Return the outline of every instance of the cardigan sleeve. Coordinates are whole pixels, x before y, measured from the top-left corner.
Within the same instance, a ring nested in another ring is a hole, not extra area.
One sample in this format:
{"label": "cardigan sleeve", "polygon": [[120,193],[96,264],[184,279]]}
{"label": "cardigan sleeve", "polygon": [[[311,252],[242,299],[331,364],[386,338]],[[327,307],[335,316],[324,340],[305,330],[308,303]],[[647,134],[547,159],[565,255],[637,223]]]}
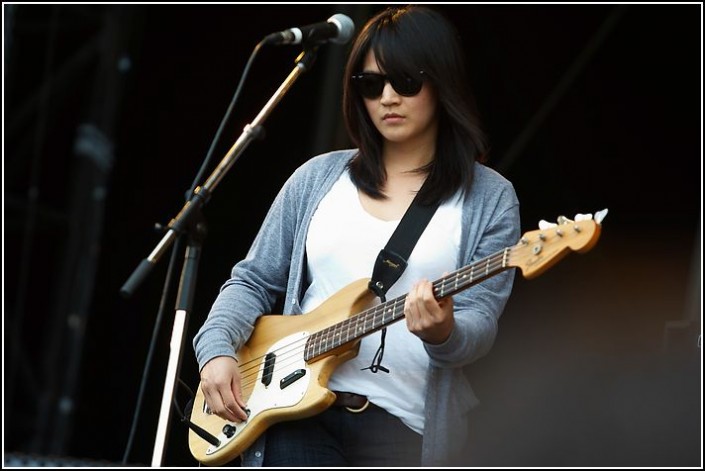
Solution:
{"label": "cardigan sleeve", "polygon": [[[443,344],[424,344],[433,366],[448,368],[467,365],[488,353],[494,342],[498,328],[498,320],[503,311],[511,292],[515,274],[513,268],[501,272],[461,292],[454,295],[454,327],[449,337]],[[465,266],[489,256],[517,243],[520,235],[519,203],[512,185],[497,174],[491,172],[490,184],[483,184],[470,197],[470,201],[475,201],[472,211],[465,211],[483,215],[470,217],[466,225],[467,246],[459,264]],[[477,207],[478,201],[482,203],[482,208]]]}

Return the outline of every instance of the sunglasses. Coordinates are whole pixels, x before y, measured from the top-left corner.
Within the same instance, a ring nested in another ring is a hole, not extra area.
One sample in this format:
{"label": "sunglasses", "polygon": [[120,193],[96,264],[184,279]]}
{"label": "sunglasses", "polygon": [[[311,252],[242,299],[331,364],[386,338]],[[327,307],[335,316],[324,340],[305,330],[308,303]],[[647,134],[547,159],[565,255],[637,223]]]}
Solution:
{"label": "sunglasses", "polygon": [[421,90],[423,86],[423,71],[419,71],[421,77],[415,78],[407,75],[401,76],[394,76],[368,72],[358,74],[351,76],[352,82],[362,97],[369,99],[375,99],[382,95],[385,83],[389,82],[396,93],[402,96],[409,97],[417,95]]}

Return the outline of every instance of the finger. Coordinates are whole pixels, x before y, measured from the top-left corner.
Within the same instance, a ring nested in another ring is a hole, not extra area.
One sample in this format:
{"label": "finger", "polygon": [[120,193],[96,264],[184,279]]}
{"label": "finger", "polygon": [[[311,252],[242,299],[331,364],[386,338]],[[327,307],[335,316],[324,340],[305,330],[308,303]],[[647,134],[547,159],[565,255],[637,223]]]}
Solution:
{"label": "finger", "polygon": [[417,333],[422,328],[424,315],[423,311],[424,307],[423,295],[424,287],[424,279],[414,285],[407,298],[408,310],[404,312],[407,316],[407,326],[412,333]]}
{"label": "finger", "polygon": [[245,411],[246,407],[246,402],[243,398],[240,380],[240,376],[239,375],[234,378],[231,386],[231,390],[237,406],[238,406],[236,412],[242,420],[246,420],[248,416]]}
{"label": "finger", "polygon": [[415,325],[416,320],[418,317],[417,308],[417,296],[416,291],[417,285],[414,285],[407,295],[405,302],[404,312],[407,326],[408,329],[413,332]]}
{"label": "finger", "polygon": [[204,379],[201,384],[202,389],[206,398],[206,402],[213,413],[222,418],[231,421],[240,421],[240,414],[237,413],[240,408],[236,406],[234,396],[228,384],[220,384],[216,382],[210,382]]}
{"label": "finger", "polygon": [[227,390],[229,391],[223,395],[221,395],[221,399],[223,404],[225,417],[229,420],[239,422],[246,419],[247,417],[240,407],[235,401],[235,397],[233,396],[231,391]]}
{"label": "finger", "polygon": [[411,330],[411,329],[413,325],[413,321],[411,309],[411,293],[409,293],[406,298],[404,307],[404,311],[405,321],[408,329]]}
{"label": "finger", "polygon": [[237,387],[233,389],[235,400],[238,406],[244,409],[246,406],[246,402],[243,398],[241,390],[239,386],[239,384]]}
{"label": "finger", "polygon": [[211,386],[207,386],[202,383],[202,388],[207,405],[211,412],[216,415],[227,420],[233,420],[235,416],[230,414],[226,407],[220,394],[217,389]]}
{"label": "finger", "polygon": [[435,297],[432,282],[427,281],[423,284],[422,291],[420,297],[421,301],[419,302],[423,305],[422,311],[425,317],[433,319],[437,319],[441,313],[438,301]]}

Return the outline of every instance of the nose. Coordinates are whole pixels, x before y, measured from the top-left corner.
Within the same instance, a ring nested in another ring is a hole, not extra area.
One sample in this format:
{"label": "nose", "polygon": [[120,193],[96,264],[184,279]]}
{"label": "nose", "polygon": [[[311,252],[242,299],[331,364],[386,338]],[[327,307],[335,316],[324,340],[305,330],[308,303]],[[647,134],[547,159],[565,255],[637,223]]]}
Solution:
{"label": "nose", "polygon": [[388,80],[386,80],[384,86],[380,100],[383,105],[396,103],[399,99],[399,96],[392,86]]}

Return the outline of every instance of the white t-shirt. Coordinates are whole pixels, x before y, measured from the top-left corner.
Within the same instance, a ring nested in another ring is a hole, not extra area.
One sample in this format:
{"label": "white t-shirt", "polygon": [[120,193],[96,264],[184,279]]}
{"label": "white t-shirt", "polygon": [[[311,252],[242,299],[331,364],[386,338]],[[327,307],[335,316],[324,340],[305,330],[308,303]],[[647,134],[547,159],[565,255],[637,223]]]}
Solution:
{"label": "white t-shirt", "polygon": [[[346,171],[322,200],[311,222],[306,245],[309,280],[313,280],[302,301],[303,312],[309,312],[354,280],[370,277],[379,251],[385,246],[400,221],[383,221],[369,214],[362,206],[357,190]],[[398,417],[409,427],[419,433],[424,431],[424,397],[428,359],[421,340],[409,332],[403,318],[387,327],[382,365],[391,371],[373,373],[368,369],[380,344],[381,330],[362,338],[358,356],[338,366],[327,385],[331,390],[346,391],[364,395],[372,402]],[[386,294],[387,301],[404,295],[422,278],[433,281],[456,269],[460,242],[462,200],[456,196],[439,207],[418,241],[408,261],[408,266],[402,275]]]}

